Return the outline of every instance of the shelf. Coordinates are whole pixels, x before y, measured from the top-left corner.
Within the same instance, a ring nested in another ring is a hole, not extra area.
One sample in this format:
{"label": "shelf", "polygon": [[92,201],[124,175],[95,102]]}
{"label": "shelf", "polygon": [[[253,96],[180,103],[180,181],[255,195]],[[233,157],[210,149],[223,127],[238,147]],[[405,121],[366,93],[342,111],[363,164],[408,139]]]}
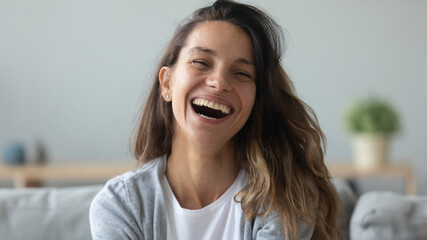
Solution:
{"label": "shelf", "polygon": [[402,178],[405,182],[406,194],[412,195],[416,193],[416,184],[415,175],[413,169],[410,165],[406,164],[392,164],[374,168],[361,168],[351,164],[327,164],[328,168],[330,172],[333,177],[339,177],[351,179],[371,177],[369,178],[377,178],[394,177]]}
{"label": "shelf", "polygon": [[84,164],[80,165],[30,165],[16,166],[0,165],[0,179],[5,180],[10,180],[14,181],[14,185],[16,188],[25,187],[34,187],[41,186],[42,181],[51,180],[66,180],[70,181],[74,180],[99,181],[105,181],[111,178],[126,172],[136,167],[136,165],[132,165],[102,164]]}

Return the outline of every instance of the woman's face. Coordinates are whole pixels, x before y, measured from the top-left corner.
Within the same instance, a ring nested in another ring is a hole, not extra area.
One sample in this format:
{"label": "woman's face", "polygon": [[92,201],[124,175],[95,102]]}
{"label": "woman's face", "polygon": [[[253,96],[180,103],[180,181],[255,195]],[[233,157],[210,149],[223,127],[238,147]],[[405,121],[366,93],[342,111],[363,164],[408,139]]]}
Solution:
{"label": "woman's face", "polygon": [[243,127],[251,112],[254,103],[256,92],[255,77],[255,69],[251,41],[247,34],[238,27],[230,23],[219,21],[199,23],[189,35],[184,46],[181,50],[176,64],[171,68],[165,67],[161,69],[159,76],[162,88],[162,93],[166,101],[171,101],[175,121],[174,122],[175,138],[203,145],[223,145],[230,143],[230,139]]}

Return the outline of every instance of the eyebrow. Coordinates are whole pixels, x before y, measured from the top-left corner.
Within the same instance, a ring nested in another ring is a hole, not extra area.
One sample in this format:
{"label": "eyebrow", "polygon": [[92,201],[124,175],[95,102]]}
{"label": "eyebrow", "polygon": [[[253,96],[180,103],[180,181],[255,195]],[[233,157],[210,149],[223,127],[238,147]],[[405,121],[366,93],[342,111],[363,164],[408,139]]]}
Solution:
{"label": "eyebrow", "polygon": [[[202,52],[212,56],[217,56],[217,53],[212,49],[201,47],[194,47],[188,50],[189,53],[199,52]],[[254,63],[246,59],[242,58],[239,58],[234,62],[241,63],[248,65],[254,65]]]}
{"label": "eyebrow", "polygon": [[188,50],[189,53],[198,52],[202,52],[210,55],[215,56],[217,55],[215,51],[212,49],[201,47],[194,47]]}

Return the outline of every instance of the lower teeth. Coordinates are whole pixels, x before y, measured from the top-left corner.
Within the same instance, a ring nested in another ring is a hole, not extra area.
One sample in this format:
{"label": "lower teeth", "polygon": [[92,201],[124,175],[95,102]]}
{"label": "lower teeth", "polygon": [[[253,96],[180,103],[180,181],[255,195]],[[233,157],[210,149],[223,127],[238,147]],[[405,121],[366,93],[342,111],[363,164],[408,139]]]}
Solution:
{"label": "lower teeth", "polygon": [[199,113],[198,115],[202,116],[203,117],[208,119],[212,119],[215,120],[216,118],[209,117],[205,115]]}

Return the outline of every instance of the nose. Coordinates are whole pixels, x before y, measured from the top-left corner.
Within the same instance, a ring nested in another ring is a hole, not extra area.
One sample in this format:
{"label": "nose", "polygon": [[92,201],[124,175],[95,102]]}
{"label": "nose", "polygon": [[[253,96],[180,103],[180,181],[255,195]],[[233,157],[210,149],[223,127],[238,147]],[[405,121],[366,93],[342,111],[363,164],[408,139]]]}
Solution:
{"label": "nose", "polygon": [[213,71],[211,75],[209,77],[207,81],[207,84],[212,88],[219,92],[224,91],[230,91],[232,88],[231,80],[227,73],[228,72],[223,69],[218,69],[214,71]]}

